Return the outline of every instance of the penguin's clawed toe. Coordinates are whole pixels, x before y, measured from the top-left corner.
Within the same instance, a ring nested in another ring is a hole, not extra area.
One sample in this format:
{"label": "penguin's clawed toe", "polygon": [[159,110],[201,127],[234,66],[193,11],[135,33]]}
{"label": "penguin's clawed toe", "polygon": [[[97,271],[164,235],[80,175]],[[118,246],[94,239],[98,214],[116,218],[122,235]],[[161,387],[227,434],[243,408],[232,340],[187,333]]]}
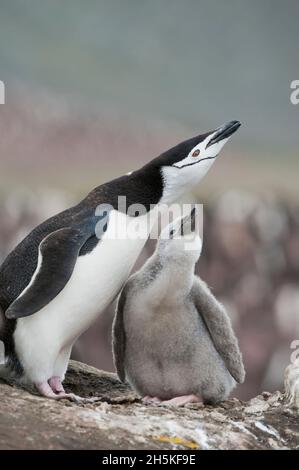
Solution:
{"label": "penguin's clawed toe", "polygon": [[102,401],[101,397],[89,397],[87,398],[79,396],[73,393],[68,393],[62,392],[57,395],[57,399],[66,399],[78,404],[92,404],[96,402]]}

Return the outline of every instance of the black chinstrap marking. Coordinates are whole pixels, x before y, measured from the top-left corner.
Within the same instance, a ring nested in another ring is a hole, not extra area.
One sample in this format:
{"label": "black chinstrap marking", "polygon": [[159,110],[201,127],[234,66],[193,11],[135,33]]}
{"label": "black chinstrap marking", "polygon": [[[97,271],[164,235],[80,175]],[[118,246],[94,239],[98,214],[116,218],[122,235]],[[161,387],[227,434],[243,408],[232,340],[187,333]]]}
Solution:
{"label": "black chinstrap marking", "polygon": [[218,155],[217,155],[213,157],[206,157],[201,159],[197,161],[192,163],[186,164],[180,167],[176,165],[172,165],[176,168],[180,170],[183,168],[195,165],[205,160],[212,160],[216,158],[217,158]]}

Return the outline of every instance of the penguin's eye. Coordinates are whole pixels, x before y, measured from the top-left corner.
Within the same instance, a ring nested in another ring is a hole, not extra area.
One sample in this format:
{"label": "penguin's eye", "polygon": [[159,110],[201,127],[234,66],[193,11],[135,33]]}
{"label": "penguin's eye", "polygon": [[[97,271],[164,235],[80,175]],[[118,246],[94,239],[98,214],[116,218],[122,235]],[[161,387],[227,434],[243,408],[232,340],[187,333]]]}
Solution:
{"label": "penguin's eye", "polygon": [[192,157],[196,157],[200,154],[200,150],[198,149],[197,149],[192,153]]}

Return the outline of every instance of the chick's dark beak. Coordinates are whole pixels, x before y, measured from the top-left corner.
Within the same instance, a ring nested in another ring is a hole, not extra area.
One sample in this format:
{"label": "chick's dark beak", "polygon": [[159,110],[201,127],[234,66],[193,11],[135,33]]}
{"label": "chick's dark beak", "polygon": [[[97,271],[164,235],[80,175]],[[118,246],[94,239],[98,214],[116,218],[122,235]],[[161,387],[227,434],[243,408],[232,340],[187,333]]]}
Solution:
{"label": "chick's dark beak", "polygon": [[181,229],[181,235],[194,232],[196,227],[196,216],[197,214],[196,209],[194,206],[191,211],[187,216],[183,218],[181,222],[181,226],[180,231]]}

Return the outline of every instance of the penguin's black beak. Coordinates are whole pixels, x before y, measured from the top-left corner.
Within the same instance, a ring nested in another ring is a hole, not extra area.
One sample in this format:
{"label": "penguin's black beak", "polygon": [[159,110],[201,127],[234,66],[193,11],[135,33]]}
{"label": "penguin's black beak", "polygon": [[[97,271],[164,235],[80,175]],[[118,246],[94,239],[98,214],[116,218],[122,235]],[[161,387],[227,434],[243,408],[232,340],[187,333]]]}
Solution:
{"label": "penguin's black beak", "polygon": [[211,140],[207,144],[206,148],[219,142],[224,139],[225,139],[229,138],[232,134],[236,132],[237,130],[241,125],[240,121],[233,120],[222,126],[215,131],[213,136]]}

